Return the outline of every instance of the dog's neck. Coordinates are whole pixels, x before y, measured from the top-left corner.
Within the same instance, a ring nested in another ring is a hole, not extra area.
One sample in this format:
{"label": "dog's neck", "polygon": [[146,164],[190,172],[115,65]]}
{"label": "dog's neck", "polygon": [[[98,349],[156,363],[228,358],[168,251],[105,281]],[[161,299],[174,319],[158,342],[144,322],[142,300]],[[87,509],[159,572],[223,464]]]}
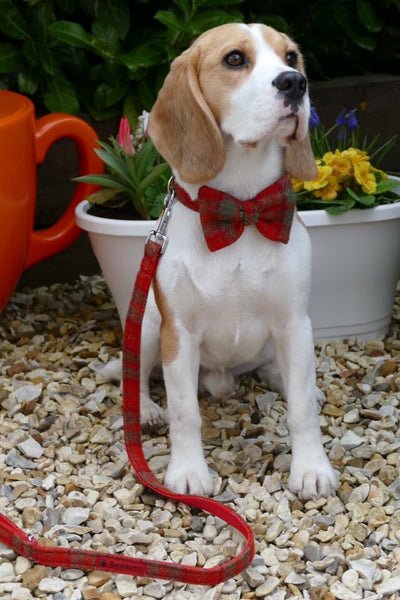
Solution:
{"label": "dog's neck", "polygon": [[225,145],[226,151],[226,160],[222,170],[214,179],[194,185],[187,183],[180,178],[178,172],[174,173],[177,181],[188,193],[192,199],[196,199],[198,190],[203,184],[232,195],[241,200],[247,200],[255,197],[259,192],[279,179],[284,174],[283,157],[283,149],[276,141],[261,142],[255,147],[247,147],[241,146],[234,142],[232,138],[228,138]]}

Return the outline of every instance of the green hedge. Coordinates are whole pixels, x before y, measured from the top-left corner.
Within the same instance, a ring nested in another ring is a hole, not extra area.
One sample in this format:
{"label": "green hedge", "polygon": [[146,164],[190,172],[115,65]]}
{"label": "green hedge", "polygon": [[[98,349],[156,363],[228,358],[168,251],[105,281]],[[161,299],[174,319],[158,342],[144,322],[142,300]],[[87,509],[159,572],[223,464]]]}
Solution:
{"label": "green hedge", "polygon": [[0,0],[0,88],[16,90],[33,98],[38,108],[75,113],[86,110],[98,121],[126,112],[132,117],[144,108],[149,109],[166,74],[171,60],[190,44],[194,37],[211,27],[231,21],[265,22],[294,37],[305,52],[309,77],[319,79],[371,72],[396,72],[399,30],[397,26],[400,0],[224,0],[178,0],[155,2],[148,0]]}

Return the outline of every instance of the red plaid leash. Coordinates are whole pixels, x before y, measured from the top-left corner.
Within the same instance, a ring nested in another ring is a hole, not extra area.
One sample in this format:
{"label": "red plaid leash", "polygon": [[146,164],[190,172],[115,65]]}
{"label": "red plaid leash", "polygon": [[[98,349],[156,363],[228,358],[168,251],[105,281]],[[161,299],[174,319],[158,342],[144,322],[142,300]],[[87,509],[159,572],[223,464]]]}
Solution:
{"label": "red plaid leash", "polygon": [[99,570],[128,575],[180,581],[186,583],[213,586],[238,574],[250,564],[254,555],[254,541],[251,529],[247,523],[230,508],[210,498],[176,494],[162,485],[151,471],[144,455],[141,440],[140,411],[140,351],[142,322],[148,294],[160,258],[166,247],[167,239],[165,232],[174,199],[173,183],[170,183],[164,211],[156,230],[152,231],[145,245],[144,255],[136,281],[130,304],[126,321],[123,349],[123,410],[125,443],[128,456],[138,480],[153,491],[165,497],[205,511],[223,520],[242,534],[246,543],[238,555],[221,565],[210,568],[188,566],[174,563],[80,549],[40,545],[33,537],[26,534],[4,516],[0,514],[0,542],[14,551],[36,563],[52,567],[76,568],[88,570]]}

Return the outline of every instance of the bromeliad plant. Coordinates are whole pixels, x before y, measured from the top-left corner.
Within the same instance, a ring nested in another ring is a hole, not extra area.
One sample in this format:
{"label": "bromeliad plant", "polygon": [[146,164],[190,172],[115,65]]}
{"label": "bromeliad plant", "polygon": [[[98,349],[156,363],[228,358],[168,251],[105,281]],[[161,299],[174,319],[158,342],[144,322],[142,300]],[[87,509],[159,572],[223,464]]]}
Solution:
{"label": "bromeliad plant", "polygon": [[298,199],[297,205],[300,210],[324,209],[330,214],[336,215],[344,213],[353,208],[369,208],[384,204],[398,201],[400,196],[392,190],[400,185],[396,180],[389,178],[387,173],[377,168],[384,157],[394,145],[398,136],[394,136],[379,146],[380,134],[377,134],[369,143],[366,137],[361,138],[359,127],[354,110],[347,112],[343,111],[337,118],[335,123],[327,132],[321,124],[314,107],[312,107],[310,122],[310,137],[318,169],[318,178],[312,181],[299,181],[294,179],[293,183]]}
{"label": "bromeliad plant", "polygon": [[[90,204],[110,208],[133,207],[137,217],[145,220],[158,218],[161,212],[170,171],[169,165],[161,158],[150,139],[146,139],[145,132],[145,124],[148,114],[143,112],[138,121],[138,128],[133,136],[126,116],[121,118],[117,139],[110,137],[109,143],[99,142],[100,148],[95,149],[96,154],[101,158],[105,165],[107,172],[103,175],[89,175],[76,178],[74,180],[98,185],[102,187],[87,198]],[[119,218],[117,212],[114,218]]]}

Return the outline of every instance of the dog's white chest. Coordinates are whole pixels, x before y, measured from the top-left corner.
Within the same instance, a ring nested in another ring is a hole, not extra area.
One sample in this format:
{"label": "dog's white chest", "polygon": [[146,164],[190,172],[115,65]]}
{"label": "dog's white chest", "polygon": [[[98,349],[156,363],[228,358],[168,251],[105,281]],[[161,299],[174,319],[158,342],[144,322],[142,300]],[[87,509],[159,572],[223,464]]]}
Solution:
{"label": "dog's white chest", "polygon": [[235,270],[228,274],[220,274],[220,286],[219,291],[208,295],[203,294],[199,295],[199,311],[198,328],[201,339],[200,347],[201,355],[201,364],[210,368],[220,367],[232,368],[250,360],[256,356],[264,346],[269,336],[269,328],[267,316],[268,296],[266,292],[269,275],[265,272],[261,272],[250,277],[246,268],[239,262]]}
{"label": "dog's white chest", "polygon": [[[286,252],[281,245],[265,239],[254,227],[246,229],[239,240],[229,247],[212,253],[208,251],[198,225],[193,230],[187,222],[185,232],[179,231],[179,245],[174,243],[176,219],[172,229],[171,243],[160,265],[162,285],[172,311],[187,330],[198,339],[202,365],[211,368],[231,368],[253,359],[262,349],[270,336],[270,318],[277,311],[271,310],[279,301],[279,270],[278,265],[282,264],[282,253]],[[190,217],[199,218],[194,212]]]}

